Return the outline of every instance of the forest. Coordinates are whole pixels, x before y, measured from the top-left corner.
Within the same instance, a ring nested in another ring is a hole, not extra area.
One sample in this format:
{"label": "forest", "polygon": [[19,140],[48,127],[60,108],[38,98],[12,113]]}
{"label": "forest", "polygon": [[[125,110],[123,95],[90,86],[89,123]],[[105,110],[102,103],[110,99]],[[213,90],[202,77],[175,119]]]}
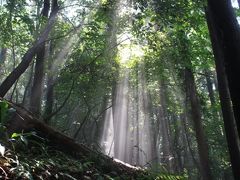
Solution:
{"label": "forest", "polygon": [[0,0],[0,179],[51,179],[76,180],[80,179],[113,180],[117,179],[164,180],[240,180],[240,85],[239,81],[240,75],[240,0],[91,0]]}

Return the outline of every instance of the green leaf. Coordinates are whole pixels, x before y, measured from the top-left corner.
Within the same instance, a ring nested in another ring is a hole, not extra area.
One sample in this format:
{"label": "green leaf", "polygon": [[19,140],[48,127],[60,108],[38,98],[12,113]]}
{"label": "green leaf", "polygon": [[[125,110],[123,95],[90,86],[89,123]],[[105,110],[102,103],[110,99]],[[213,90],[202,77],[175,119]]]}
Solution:
{"label": "green leaf", "polygon": [[11,136],[11,138],[17,138],[21,136],[21,134],[17,133],[13,133]]}

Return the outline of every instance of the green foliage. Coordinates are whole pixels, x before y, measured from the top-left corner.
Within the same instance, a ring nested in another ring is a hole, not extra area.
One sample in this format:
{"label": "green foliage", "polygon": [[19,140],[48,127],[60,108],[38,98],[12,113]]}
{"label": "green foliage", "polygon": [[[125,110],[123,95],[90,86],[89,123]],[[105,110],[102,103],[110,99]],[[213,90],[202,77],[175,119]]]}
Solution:
{"label": "green foliage", "polygon": [[[148,171],[138,174],[137,177],[132,177],[130,172],[125,171],[121,174],[111,170],[111,168],[104,159],[100,159],[97,155],[91,158],[82,156],[77,159],[67,155],[59,151],[54,150],[50,147],[46,146],[47,145],[41,142],[40,146],[36,146],[36,144],[31,144],[33,145],[26,147],[29,149],[20,149],[17,147],[15,151],[11,151],[11,149],[7,148],[7,153],[5,153],[5,157],[0,157],[0,166],[4,168],[6,178],[15,179],[83,179],[87,178],[94,179],[104,179],[108,180],[117,179],[133,179],[145,180],[149,179],[172,180],[180,180],[184,179],[184,176],[170,175],[166,173],[155,173]],[[25,136],[27,139],[33,135],[31,133],[21,134],[14,133],[11,137],[17,138],[21,138],[21,136]],[[41,148],[45,151],[36,151],[35,148]],[[104,165],[105,169],[102,168]]]}
{"label": "green foliage", "polygon": [[[229,160],[226,142],[224,135],[222,118],[220,114],[218,95],[214,88],[214,95],[217,100],[216,104],[213,106],[210,104],[208,91],[206,85],[206,78],[205,74],[208,70],[212,74],[211,78],[215,77],[215,67],[212,54],[211,45],[209,38],[208,29],[205,21],[204,6],[204,2],[194,1],[154,1],[146,2],[138,1],[136,8],[142,10],[135,14],[134,19],[133,30],[136,36],[146,43],[144,61],[146,74],[153,107],[160,106],[160,99],[158,98],[159,88],[159,82],[163,81],[165,82],[168,120],[170,124],[170,129],[175,140],[172,141],[177,141],[176,136],[177,131],[181,125],[182,118],[187,111],[184,94],[184,85],[183,81],[184,77],[183,71],[186,67],[191,69],[194,73],[201,102],[201,106],[204,120],[203,122],[207,136],[210,149],[210,157],[213,163],[213,176],[216,178],[221,178],[223,169],[229,170]],[[194,137],[194,129],[190,122],[187,126],[187,130],[191,140],[191,148],[197,151],[196,143]],[[198,170],[193,167],[187,170],[191,178],[196,177]],[[154,123],[158,120],[153,120]]]}
{"label": "green foliage", "polygon": [[[42,138],[38,136],[37,136],[36,132],[30,132],[28,133],[14,133],[11,135],[11,139],[9,140],[13,141],[17,141],[19,144],[19,142],[23,143],[26,147],[27,149],[29,142],[30,141],[28,139],[32,137],[36,137],[36,138],[41,140]],[[31,142],[35,142],[31,140],[30,140]]]}
{"label": "green foliage", "polygon": [[32,40],[32,37],[28,34],[33,34],[34,30],[34,23],[32,19],[30,18],[29,14],[26,9],[26,5],[27,5],[25,1],[9,1],[4,7],[0,7],[0,22],[1,24],[0,31],[5,33],[1,33],[0,38],[2,40],[1,44],[3,45],[3,44],[8,47],[13,46],[17,46],[22,47],[23,43],[26,46],[28,42]]}
{"label": "green foliage", "polygon": [[[185,158],[186,154],[183,149],[191,149],[196,155],[197,147],[194,130],[190,117],[185,117],[189,108],[187,104],[184,89],[184,68],[189,68],[193,71],[201,104],[201,109],[204,121],[204,129],[207,134],[214,177],[221,179],[225,172],[230,172],[230,165],[224,133],[219,101],[216,89],[213,90],[216,98],[216,104],[212,105],[209,99],[205,73],[210,71],[212,80],[215,76],[215,69],[207,26],[205,22],[204,7],[204,1],[168,0],[136,0],[133,4],[133,14],[127,13],[120,18],[116,17],[114,10],[118,8],[115,0],[88,1],[74,1],[60,1],[62,7],[69,5],[76,13],[65,13],[63,8],[47,42],[49,53],[46,60],[50,68],[45,73],[54,78],[54,110],[63,104],[72,84],[73,79],[75,83],[70,97],[61,111],[53,118],[52,125],[58,129],[62,130],[71,136],[81,127],[80,135],[76,139],[83,142],[96,142],[98,137],[97,133],[90,132],[86,130],[101,127],[101,120],[104,116],[103,110],[114,95],[114,89],[122,74],[119,75],[120,59],[117,51],[122,48],[133,49],[139,44],[143,47],[144,57],[132,57],[125,67],[131,69],[130,76],[130,85],[135,89],[138,85],[138,73],[142,67],[146,79],[146,90],[151,98],[152,114],[149,120],[156,131],[156,136],[159,136],[159,124],[156,111],[162,105],[159,93],[163,85],[165,89],[164,95],[166,100],[166,120],[169,125],[169,134],[174,151],[174,160],[178,153]],[[127,179],[132,177],[118,174],[114,171],[105,173],[108,166],[102,161],[96,157],[89,157],[79,161],[73,159],[59,152],[54,152],[42,144],[42,140],[34,133],[14,133],[11,138],[15,148],[29,152],[33,151],[37,154],[17,154],[21,162],[14,158],[14,166],[11,170],[17,177],[30,179],[47,177],[75,179],[75,173],[79,177],[89,176],[95,179]],[[6,76],[14,68],[33,41],[39,34],[46,19],[40,17],[40,11],[42,7],[42,1],[37,1],[36,7],[29,4],[36,1],[17,0],[13,1],[8,0],[0,9],[0,47],[8,49],[6,65],[0,67],[0,71],[4,70]],[[184,161],[187,171],[181,169],[183,176],[169,175],[168,173],[148,172],[144,175],[140,175],[139,179],[187,179],[186,173],[191,178],[197,178],[198,172],[196,164]],[[31,83],[33,70],[29,70],[16,85],[16,90],[12,99],[19,103],[23,99],[24,95],[28,96]],[[4,130],[9,113],[8,104],[4,101],[0,101],[0,133]],[[133,36],[131,45],[117,45],[117,36],[127,29]],[[188,147],[183,147],[180,137],[188,135],[191,142]],[[83,19],[88,19],[87,23],[77,27]],[[187,122],[186,127],[182,127],[184,117]],[[73,42],[68,42],[72,35],[74,37]],[[59,61],[64,62],[62,66],[58,66]],[[58,69],[58,71],[52,73],[52,69]],[[68,49],[63,48],[71,43]],[[67,53],[63,57],[59,56],[63,53]],[[238,16],[240,10],[235,10]],[[70,3],[77,2],[77,6]],[[41,104],[45,107],[45,101]],[[94,7],[99,3],[99,7]]]}

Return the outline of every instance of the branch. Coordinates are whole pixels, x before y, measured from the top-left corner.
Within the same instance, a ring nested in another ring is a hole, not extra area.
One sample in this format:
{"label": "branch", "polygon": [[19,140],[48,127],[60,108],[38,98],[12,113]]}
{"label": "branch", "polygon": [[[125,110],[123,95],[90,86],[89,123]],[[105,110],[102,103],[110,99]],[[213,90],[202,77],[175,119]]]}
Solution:
{"label": "branch", "polygon": [[72,138],[76,139],[80,131],[83,127],[89,118],[89,116],[90,116],[93,109],[95,109],[98,104],[96,104],[92,107],[90,107],[87,101],[83,95],[83,97],[84,101],[87,106],[88,109],[87,113],[84,118],[79,127],[74,135],[74,137]]}
{"label": "branch", "polygon": [[50,119],[54,116],[63,108],[70,97],[73,89],[74,87],[74,82],[75,82],[73,79],[72,84],[70,90],[67,96],[64,101],[60,107],[58,107],[56,111],[49,115],[45,118],[44,117],[44,122],[48,123]]}
{"label": "branch", "polygon": [[[72,73],[79,72],[81,74],[86,68],[87,67],[93,64],[98,58],[102,56],[105,52],[102,52],[100,53],[96,56],[95,57],[92,61],[87,64],[83,65],[80,71],[78,70],[80,69],[74,69],[76,70],[72,71]],[[109,51],[117,47],[127,40],[132,39],[129,37],[117,43],[113,46],[109,48],[105,49],[108,51]]]}
{"label": "branch", "polygon": [[57,17],[58,9],[60,8],[56,7],[54,11],[51,14],[48,22],[44,30],[40,36],[35,42],[31,48],[29,48],[22,58],[22,60],[19,65],[15,68],[3,82],[0,87],[0,96],[3,97],[4,97],[9,90],[17,80],[26,70],[29,66],[30,63],[32,62],[33,58],[39,50],[39,47],[44,43],[53,27],[55,23]]}
{"label": "branch", "polygon": [[112,105],[111,105],[106,108],[95,118],[94,119],[96,122],[103,114],[103,113],[112,107]]}

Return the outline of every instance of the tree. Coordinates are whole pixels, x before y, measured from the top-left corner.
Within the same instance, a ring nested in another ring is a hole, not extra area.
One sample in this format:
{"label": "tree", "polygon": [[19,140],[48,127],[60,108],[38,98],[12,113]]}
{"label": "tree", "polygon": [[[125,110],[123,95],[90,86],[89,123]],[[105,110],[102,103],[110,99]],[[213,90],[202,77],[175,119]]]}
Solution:
{"label": "tree", "polygon": [[236,180],[240,175],[239,168],[240,170],[240,154],[238,142],[238,133],[235,127],[235,118],[234,118],[230,95],[228,87],[228,83],[225,71],[224,62],[224,52],[221,39],[219,39],[218,32],[218,30],[214,21],[211,10],[210,8],[206,9],[206,16],[208,24],[211,39],[214,53],[217,73],[219,90],[220,97],[222,110],[225,129],[227,140],[232,165],[233,173]]}
{"label": "tree", "polygon": [[[45,42],[43,42],[38,48],[38,50],[36,54],[36,58],[35,71],[34,75],[33,84],[31,92],[30,103],[30,110],[39,117],[41,110],[41,103],[43,86],[44,70],[44,64],[46,57],[45,58],[46,52],[45,54],[46,50]],[[48,19],[48,16],[50,8],[50,0],[44,0],[43,4],[43,8],[41,14],[42,23]],[[44,23],[42,25],[44,28]]]}
{"label": "tree", "polygon": [[6,48],[2,48],[0,54],[0,76],[2,72],[2,64],[6,61],[7,49]]}
{"label": "tree", "polygon": [[[229,39],[224,34],[222,24],[209,6],[208,22],[215,58],[214,62],[206,19],[203,9],[204,3],[199,1],[173,0],[126,0],[122,1],[116,0],[86,1],[72,0],[60,1],[62,8],[58,7],[56,0],[28,1],[8,1],[1,2],[0,11],[0,47],[8,50],[4,65],[4,73],[0,79],[0,95],[17,103],[22,101],[21,105],[35,113],[35,118],[43,119],[43,123],[29,121],[33,126],[27,125],[21,129],[42,131],[47,136],[45,127],[52,126],[73,138],[77,142],[81,142],[113,156],[133,165],[145,166],[151,168],[155,171],[168,171],[172,174],[178,174],[194,179],[221,179],[232,177],[231,165],[237,178],[239,174],[239,135],[236,129],[236,119],[232,103],[233,98],[228,78],[225,54],[225,40]],[[53,135],[51,139],[60,142],[62,138]],[[23,115],[26,111],[20,111],[21,116],[28,117]],[[25,125],[20,122],[17,126]],[[219,82],[214,81],[217,77]]]}
{"label": "tree", "polygon": [[191,114],[194,125],[198,147],[200,161],[201,169],[201,173],[203,177],[204,180],[211,180],[212,178],[211,172],[210,169],[210,164],[209,157],[208,144],[206,143],[206,139],[203,128],[201,117],[200,107],[199,100],[197,94],[196,87],[194,79],[194,76],[191,70],[192,69],[186,68],[184,74],[185,72],[185,81],[187,96],[189,96],[189,100],[191,105]]}
{"label": "tree", "polygon": [[234,114],[239,135],[240,133],[240,96],[239,94],[240,90],[240,86],[238,82],[238,77],[240,77],[240,73],[239,69],[240,65],[240,29],[230,1],[218,0],[208,0],[208,7],[212,14],[212,21],[215,25],[214,26],[216,30],[216,35],[220,42],[223,50],[224,65],[226,72],[229,88]]}
{"label": "tree", "polygon": [[40,45],[46,41],[49,34],[56,20],[56,18],[59,8],[57,4],[57,0],[53,0],[54,9],[51,14],[50,16],[47,24],[40,36],[37,38],[32,47],[29,48],[22,58],[22,60],[20,64],[15,68],[3,82],[0,86],[0,96],[3,98],[12,86],[18,79],[26,70],[31,62],[32,62],[33,58],[40,49],[39,50]]}

